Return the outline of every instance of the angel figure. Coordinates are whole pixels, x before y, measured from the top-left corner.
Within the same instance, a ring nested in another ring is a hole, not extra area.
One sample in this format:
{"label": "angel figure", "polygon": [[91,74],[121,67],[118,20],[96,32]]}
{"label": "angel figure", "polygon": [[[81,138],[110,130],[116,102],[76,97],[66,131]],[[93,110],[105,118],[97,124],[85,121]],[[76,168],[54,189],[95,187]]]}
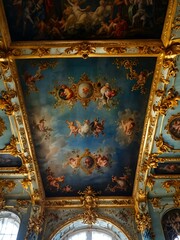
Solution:
{"label": "angel figure", "polygon": [[145,85],[147,80],[149,76],[153,74],[153,72],[149,72],[146,70],[140,71],[140,73],[137,73],[135,69],[134,71],[131,67],[130,69],[130,73],[127,74],[127,78],[131,80],[135,80],[137,81],[135,85],[132,87],[132,91],[140,89],[141,93],[144,94],[145,94]]}
{"label": "angel figure", "polygon": [[68,127],[70,130],[69,136],[71,136],[73,133],[75,137],[77,135],[79,130],[77,126],[75,125],[74,121],[67,121],[66,119],[66,123],[68,124]]}

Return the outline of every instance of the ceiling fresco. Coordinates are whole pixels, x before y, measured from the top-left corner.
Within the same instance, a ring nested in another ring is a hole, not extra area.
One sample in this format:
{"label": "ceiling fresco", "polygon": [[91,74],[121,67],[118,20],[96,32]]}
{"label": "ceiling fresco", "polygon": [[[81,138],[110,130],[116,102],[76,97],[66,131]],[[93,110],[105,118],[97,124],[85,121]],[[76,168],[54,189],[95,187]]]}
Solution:
{"label": "ceiling fresco", "polygon": [[138,38],[143,39],[159,39],[162,31],[168,3],[168,0],[146,0],[144,1],[128,0],[121,1],[117,0],[104,1],[106,0],[94,1],[86,0],[82,1],[78,0],[32,1],[28,0],[24,1],[18,1],[4,0],[3,2],[12,41],[32,41],[42,40],[87,39],[136,39]]}
{"label": "ceiling fresco", "polygon": [[47,196],[68,196],[77,195],[78,191],[83,189],[90,184],[103,195],[131,195],[132,192],[144,120],[155,66],[156,62],[156,58],[92,58],[87,60],[79,59],[17,60],[16,63],[21,82],[23,92],[34,145],[39,167],[43,181],[45,190]]}
{"label": "ceiling fresco", "polygon": [[[50,235],[72,217],[79,217],[90,224],[99,216],[109,217],[124,227],[134,239],[141,232],[143,237],[151,231],[150,217],[156,234],[156,239],[161,239],[162,233],[160,225],[154,226],[154,219],[160,222],[160,218],[168,208],[179,207],[180,149],[179,141],[180,137],[180,47],[179,42],[180,31],[179,22],[180,0],[100,0],[94,1],[82,0],[0,0],[0,196],[0,204],[5,204],[12,209],[12,202],[16,208],[22,204],[31,203],[33,207],[28,211],[35,223],[44,224],[44,239],[50,239]],[[43,216],[46,211],[49,215],[45,222]],[[33,233],[31,221],[28,227]],[[90,205],[87,199],[91,199]]]}

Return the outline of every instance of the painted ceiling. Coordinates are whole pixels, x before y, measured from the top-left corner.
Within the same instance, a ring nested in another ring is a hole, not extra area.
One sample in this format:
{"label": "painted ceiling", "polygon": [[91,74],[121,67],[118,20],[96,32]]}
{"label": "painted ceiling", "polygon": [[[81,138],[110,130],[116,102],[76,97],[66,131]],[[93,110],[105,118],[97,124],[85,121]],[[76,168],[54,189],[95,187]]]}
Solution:
{"label": "painted ceiling", "polygon": [[[169,31],[168,21],[173,21],[172,14],[176,15],[172,1],[122,1],[92,1],[65,1],[7,1],[1,1],[1,29],[2,37],[1,64],[0,98],[1,102],[0,119],[1,128],[0,137],[0,169],[2,173],[10,171],[15,179],[17,174],[31,173],[26,186],[30,188],[29,181],[33,183],[31,190],[40,189],[43,196],[47,198],[56,197],[77,197],[87,186],[91,186],[101,197],[128,198],[133,196],[138,188],[147,189],[145,184],[147,175],[155,176],[157,187],[161,188],[163,178],[177,178],[180,174],[179,151],[180,129],[179,125],[180,119],[180,74],[177,69],[180,64],[179,56],[172,55],[178,51],[177,45],[179,36],[178,28],[174,28],[173,32]],[[168,49],[168,42],[171,38],[174,44],[175,48]]]}

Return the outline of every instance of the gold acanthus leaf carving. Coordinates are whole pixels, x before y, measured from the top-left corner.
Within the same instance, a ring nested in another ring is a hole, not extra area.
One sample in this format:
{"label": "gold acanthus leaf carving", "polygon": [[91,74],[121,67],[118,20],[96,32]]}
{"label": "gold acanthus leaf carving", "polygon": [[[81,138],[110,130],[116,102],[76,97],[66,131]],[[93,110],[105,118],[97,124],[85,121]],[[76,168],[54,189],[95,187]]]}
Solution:
{"label": "gold acanthus leaf carving", "polygon": [[3,148],[4,151],[9,153],[10,154],[14,156],[16,156],[20,153],[19,152],[17,149],[18,139],[14,136],[12,136],[10,140],[10,143],[6,145],[4,149]]}
{"label": "gold acanthus leaf carving", "polygon": [[4,201],[3,196],[2,198],[0,194],[0,210],[4,208],[5,206],[5,199]]}
{"label": "gold acanthus leaf carving", "polygon": [[157,96],[162,96],[162,100],[158,102],[158,105],[153,104],[153,109],[154,111],[158,111],[161,115],[166,115],[166,113],[168,110],[169,109],[173,109],[178,106],[178,101],[180,101],[180,96],[178,92],[176,90],[174,86],[172,87],[168,90],[167,96],[164,96],[164,93],[166,93],[162,90],[157,90],[156,92]]}
{"label": "gold acanthus leaf carving", "polygon": [[66,49],[65,48],[65,53],[68,54],[80,55],[85,59],[87,59],[90,54],[94,54],[96,51],[96,47],[94,45],[87,43],[84,42],[78,45],[73,46]]}
{"label": "gold acanthus leaf carving", "polygon": [[31,51],[31,54],[34,55],[41,57],[46,55],[50,55],[50,48],[34,48],[36,49],[31,49],[32,53]]}
{"label": "gold acanthus leaf carving", "polygon": [[155,181],[152,176],[150,176],[147,178],[146,185],[150,190],[151,192],[154,186],[155,182]]}
{"label": "gold acanthus leaf carving", "polygon": [[164,141],[162,134],[160,134],[160,136],[155,138],[156,146],[158,149],[159,153],[169,152],[175,149],[170,145]]}
{"label": "gold acanthus leaf carving", "polygon": [[0,48],[0,58],[6,58],[12,56],[18,56],[22,55],[22,53],[20,49],[9,49],[11,48],[8,49],[4,48]]}
{"label": "gold acanthus leaf carving", "polygon": [[6,191],[9,192],[10,192],[15,188],[16,184],[14,181],[10,180],[2,179],[4,180],[0,180],[0,196],[3,195]]}
{"label": "gold acanthus leaf carving", "polygon": [[29,221],[27,233],[25,240],[26,238],[26,240],[30,238],[27,237],[32,233],[34,233],[38,234],[42,231],[42,227],[44,220],[44,216],[43,214],[39,216],[37,216],[33,215],[30,219]]}
{"label": "gold acanthus leaf carving", "polygon": [[5,123],[1,117],[0,118],[0,136],[2,136],[4,132],[7,128],[5,124]]}
{"label": "gold acanthus leaf carving", "polygon": [[180,193],[180,181],[176,180],[167,180],[169,181],[165,181],[162,185],[164,189],[168,192],[170,192],[170,187],[176,188],[175,189],[175,191]]}
{"label": "gold acanthus leaf carving", "polygon": [[144,161],[142,168],[142,172],[146,172],[148,170],[152,168],[157,168],[157,167],[159,163],[162,163],[166,160],[163,158],[159,158],[158,155],[160,154],[154,153],[152,155],[151,153],[145,162]]}
{"label": "gold acanthus leaf carving", "polygon": [[122,47],[111,47],[105,48],[105,50],[108,54],[112,54],[117,55],[115,54],[125,53],[127,49],[125,46],[120,46]]}
{"label": "gold acanthus leaf carving", "polygon": [[175,59],[174,58],[168,59],[170,58],[166,59],[165,59],[163,63],[163,67],[164,69],[168,69],[167,78],[174,77],[175,77],[178,71],[178,68],[177,68]]}
{"label": "gold acanthus leaf carving", "polygon": [[166,49],[166,53],[167,55],[171,55],[180,54],[180,44],[176,43],[171,45]]}
{"label": "gold acanthus leaf carving", "polygon": [[25,208],[26,208],[30,205],[31,201],[29,200],[25,200],[17,199],[17,203],[20,207]]}
{"label": "gold acanthus leaf carving", "polygon": [[167,180],[169,181],[165,181],[162,185],[164,189],[165,187],[165,189],[167,192],[168,193],[170,192],[170,188],[173,187],[175,189],[175,193],[173,197],[175,207],[180,207],[180,181],[176,180]]}
{"label": "gold acanthus leaf carving", "polygon": [[161,198],[152,198],[151,200],[150,198],[151,205],[152,203],[153,208],[157,208],[160,209],[161,208],[160,204]]}
{"label": "gold acanthus leaf carving", "polygon": [[23,179],[23,181],[21,183],[24,189],[27,190],[28,188],[31,184],[31,180],[27,178],[25,179]]}
{"label": "gold acanthus leaf carving", "polygon": [[7,115],[11,115],[14,113],[12,112],[17,112],[19,110],[19,106],[15,103],[13,103],[11,102],[11,98],[13,98],[17,96],[17,95],[16,91],[15,91],[11,89],[7,91],[1,91],[0,104],[0,109],[6,113]]}
{"label": "gold acanthus leaf carving", "polygon": [[0,67],[2,70],[3,74],[4,74],[9,70],[9,66],[8,62],[0,62]]}
{"label": "gold acanthus leaf carving", "polygon": [[95,196],[98,194],[100,194],[100,192],[96,193],[92,188],[91,186],[87,186],[85,190],[83,192],[79,191],[78,193],[80,196],[80,200],[82,204],[85,209],[85,211],[84,213],[79,215],[81,217],[82,217],[84,223],[88,224],[92,224],[96,222],[97,216],[96,212],[94,210],[98,205],[98,201],[99,199]]}
{"label": "gold acanthus leaf carving", "polygon": [[137,213],[135,216],[136,221],[137,225],[137,228],[139,232],[143,232],[147,229],[151,229],[151,219],[148,213]]}

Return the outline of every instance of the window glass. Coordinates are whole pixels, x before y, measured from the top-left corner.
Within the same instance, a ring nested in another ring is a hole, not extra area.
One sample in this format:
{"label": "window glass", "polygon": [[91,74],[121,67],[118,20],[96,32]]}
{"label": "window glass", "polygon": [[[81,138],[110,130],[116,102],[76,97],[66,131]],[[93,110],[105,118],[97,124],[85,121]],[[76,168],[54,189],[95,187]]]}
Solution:
{"label": "window glass", "polygon": [[77,233],[74,235],[68,238],[68,240],[87,240],[86,236],[86,232],[80,232],[82,233]]}
{"label": "window glass", "polygon": [[1,211],[0,214],[0,240],[16,240],[17,238],[18,231],[19,229],[20,221],[19,217],[15,214],[11,212],[5,211]]}

